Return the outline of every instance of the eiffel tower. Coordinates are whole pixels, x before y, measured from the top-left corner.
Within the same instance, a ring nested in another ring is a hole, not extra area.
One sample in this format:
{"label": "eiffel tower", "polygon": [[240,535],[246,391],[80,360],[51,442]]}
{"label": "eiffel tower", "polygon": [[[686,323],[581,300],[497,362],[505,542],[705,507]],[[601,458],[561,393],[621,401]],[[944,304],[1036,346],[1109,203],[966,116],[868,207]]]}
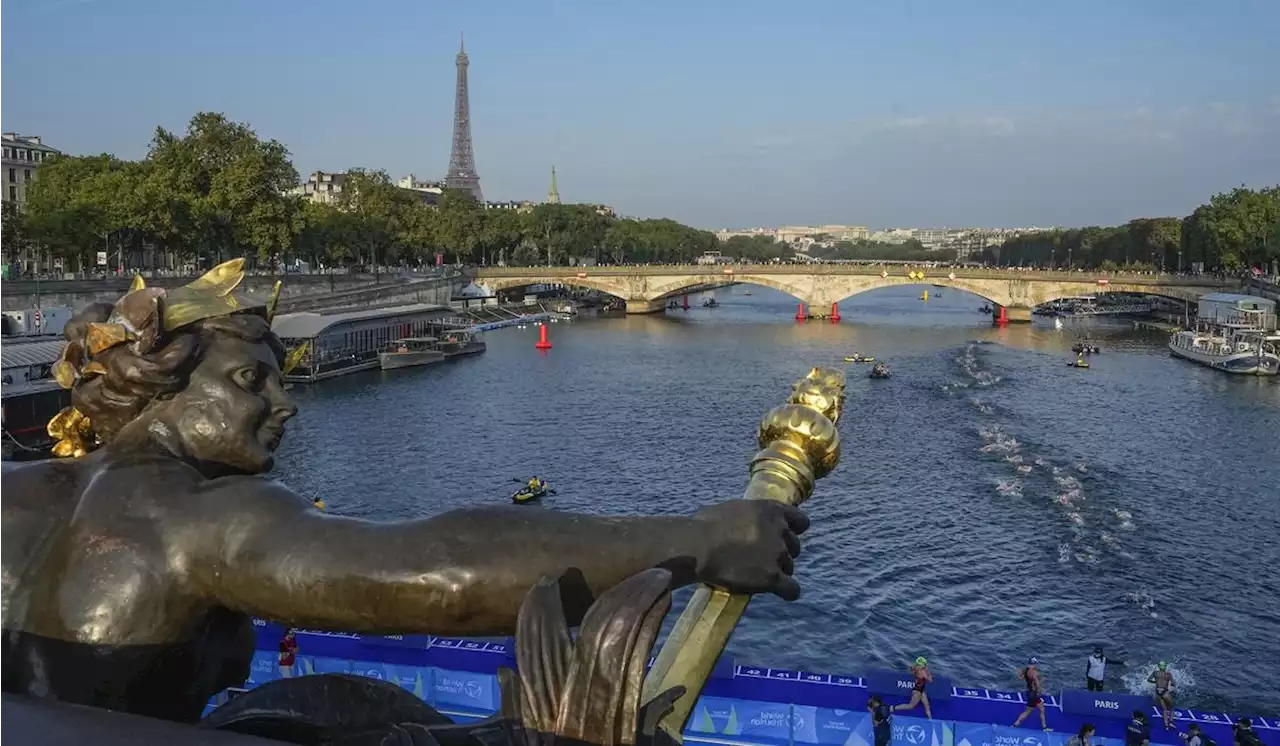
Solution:
{"label": "eiffel tower", "polygon": [[457,72],[453,134],[450,162],[444,183],[447,188],[469,191],[477,201],[484,202],[475,165],[470,126],[468,83],[468,71],[469,61],[465,51],[465,42],[460,38],[460,50],[456,57]]}

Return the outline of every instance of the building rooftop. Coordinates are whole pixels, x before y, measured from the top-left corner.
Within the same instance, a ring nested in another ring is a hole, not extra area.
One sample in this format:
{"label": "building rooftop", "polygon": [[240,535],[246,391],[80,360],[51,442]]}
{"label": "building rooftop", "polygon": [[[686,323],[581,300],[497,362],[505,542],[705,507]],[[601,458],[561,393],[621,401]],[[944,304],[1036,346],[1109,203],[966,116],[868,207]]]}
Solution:
{"label": "building rooftop", "polygon": [[1200,300],[1204,300],[1216,302],[1236,303],[1243,302],[1253,302],[1257,303],[1262,307],[1270,308],[1276,305],[1275,301],[1260,296],[1232,293],[1209,293],[1200,297]]}
{"label": "building rooftop", "polygon": [[418,303],[384,308],[334,313],[299,312],[277,316],[272,325],[272,329],[280,338],[300,339],[315,338],[332,326],[347,322],[424,313],[450,311],[449,307],[434,304]]}
{"label": "building rooftop", "polygon": [[7,132],[2,135],[3,142],[7,145],[25,147],[29,149],[38,150],[50,153],[61,153],[58,150],[42,143],[41,137],[36,135],[23,135],[13,132]]}
{"label": "building rooftop", "polygon": [[58,360],[65,345],[65,341],[61,339],[51,339],[42,341],[30,342],[21,342],[14,340],[6,340],[0,347],[0,358],[3,369],[22,368],[39,365],[51,365]]}

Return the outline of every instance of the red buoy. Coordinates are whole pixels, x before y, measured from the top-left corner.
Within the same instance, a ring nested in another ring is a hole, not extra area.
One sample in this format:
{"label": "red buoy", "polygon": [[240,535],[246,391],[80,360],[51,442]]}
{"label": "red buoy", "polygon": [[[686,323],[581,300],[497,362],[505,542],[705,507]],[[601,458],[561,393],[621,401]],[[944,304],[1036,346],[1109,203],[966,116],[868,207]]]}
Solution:
{"label": "red buoy", "polygon": [[832,302],[832,309],[830,319],[833,322],[837,322],[841,321],[841,317],[839,313],[838,302]]}
{"label": "red buoy", "polygon": [[549,342],[548,337],[547,327],[545,323],[540,324],[540,339],[535,345],[535,349],[542,350],[548,350],[552,348],[552,344]]}
{"label": "red buoy", "polygon": [[1007,309],[1003,306],[998,306],[998,315],[996,320],[997,324],[1004,325],[1008,323]]}
{"label": "red buoy", "polygon": [[690,307],[688,297],[686,294],[683,298],[683,310],[687,311]]}
{"label": "red buoy", "polygon": [[795,318],[796,321],[805,321],[807,318],[805,312],[803,303],[799,303]]}

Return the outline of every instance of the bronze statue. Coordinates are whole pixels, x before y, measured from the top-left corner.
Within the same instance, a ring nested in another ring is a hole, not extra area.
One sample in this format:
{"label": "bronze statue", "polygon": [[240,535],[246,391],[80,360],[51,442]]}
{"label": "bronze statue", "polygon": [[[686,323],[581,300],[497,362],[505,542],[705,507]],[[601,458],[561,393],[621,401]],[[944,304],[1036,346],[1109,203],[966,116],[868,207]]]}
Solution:
{"label": "bronze statue", "polygon": [[425,520],[380,523],[316,511],[311,500],[264,476],[294,408],[279,374],[286,352],[269,327],[274,303],[258,307],[233,293],[244,272],[238,259],[176,291],[136,286],[116,304],[92,304],[66,326],[67,348],[54,373],[72,392],[72,406],[49,424],[60,459],[8,468],[3,473],[3,690],[181,721],[196,721],[211,695],[245,680],[253,649],[252,614],[293,625],[371,633],[510,634],[526,592],[544,577],[559,578],[566,623],[577,624],[595,596],[648,568],[665,568],[671,588],[697,581],[738,593],[772,592],[790,601],[800,594],[791,572],[808,519],[796,508],[768,501],[735,500],[711,506],[690,517],[609,518],[496,506],[456,510]]}

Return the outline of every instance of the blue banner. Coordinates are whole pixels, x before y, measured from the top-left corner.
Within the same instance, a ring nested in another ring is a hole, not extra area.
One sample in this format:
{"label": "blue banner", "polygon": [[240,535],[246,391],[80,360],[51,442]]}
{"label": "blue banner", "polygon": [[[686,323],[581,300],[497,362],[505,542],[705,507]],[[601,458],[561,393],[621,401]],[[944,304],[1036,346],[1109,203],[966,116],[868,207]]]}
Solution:
{"label": "blue banner", "polygon": [[364,661],[352,661],[350,673],[395,684],[411,692],[416,696],[425,700],[427,695],[427,687],[432,675],[432,669],[414,666],[389,664],[385,663]]}
{"label": "blue banner", "polygon": [[250,671],[247,682],[253,684],[262,684],[281,677],[278,662],[278,654],[265,651],[259,651],[254,654],[250,667]]}
{"label": "blue banner", "polygon": [[[885,695],[895,695],[910,699],[915,683],[913,676],[907,673],[883,670],[872,670],[865,674],[863,678],[869,692]],[[944,702],[950,699],[952,692],[952,685],[950,679],[943,677],[935,677],[933,682],[927,686],[926,692],[932,702]]]}
{"label": "blue banner", "polygon": [[1062,708],[1065,713],[1096,718],[1129,719],[1135,710],[1144,712],[1148,709],[1150,700],[1145,697],[1125,693],[1107,692],[1092,692],[1081,690],[1067,690],[1062,693],[1061,700]]}
{"label": "blue banner", "polygon": [[798,743],[815,744],[822,746],[871,746],[874,742],[871,719],[866,710],[848,710],[794,705],[793,709],[795,726],[793,732],[793,740]]}
{"label": "blue banner", "polygon": [[496,675],[472,672],[441,669],[426,669],[432,672],[431,685],[427,701],[443,709],[460,709],[466,711],[489,713],[496,712],[500,703],[500,694]]}
{"label": "blue banner", "polygon": [[304,675],[340,673],[344,674],[351,673],[352,660],[317,656],[307,656],[299,655],[295,658],[297,663],[294,668],[294,675]]}
{"label": "blue banner", "polygon": [[695,738],[699,735],[714,735],[719,743],[725,741],[747,744],[766,744],[785,745],[790,743],[792,715],[791,706],[787,704],[709,697],[701,697],[694,706],[686,733]]}
{"label": "blue banner", "polygon": [[892,738],[891,743],[895,746],[953,746],[952,723],[945,721],[903,716],[894,716],[892,722]]}

